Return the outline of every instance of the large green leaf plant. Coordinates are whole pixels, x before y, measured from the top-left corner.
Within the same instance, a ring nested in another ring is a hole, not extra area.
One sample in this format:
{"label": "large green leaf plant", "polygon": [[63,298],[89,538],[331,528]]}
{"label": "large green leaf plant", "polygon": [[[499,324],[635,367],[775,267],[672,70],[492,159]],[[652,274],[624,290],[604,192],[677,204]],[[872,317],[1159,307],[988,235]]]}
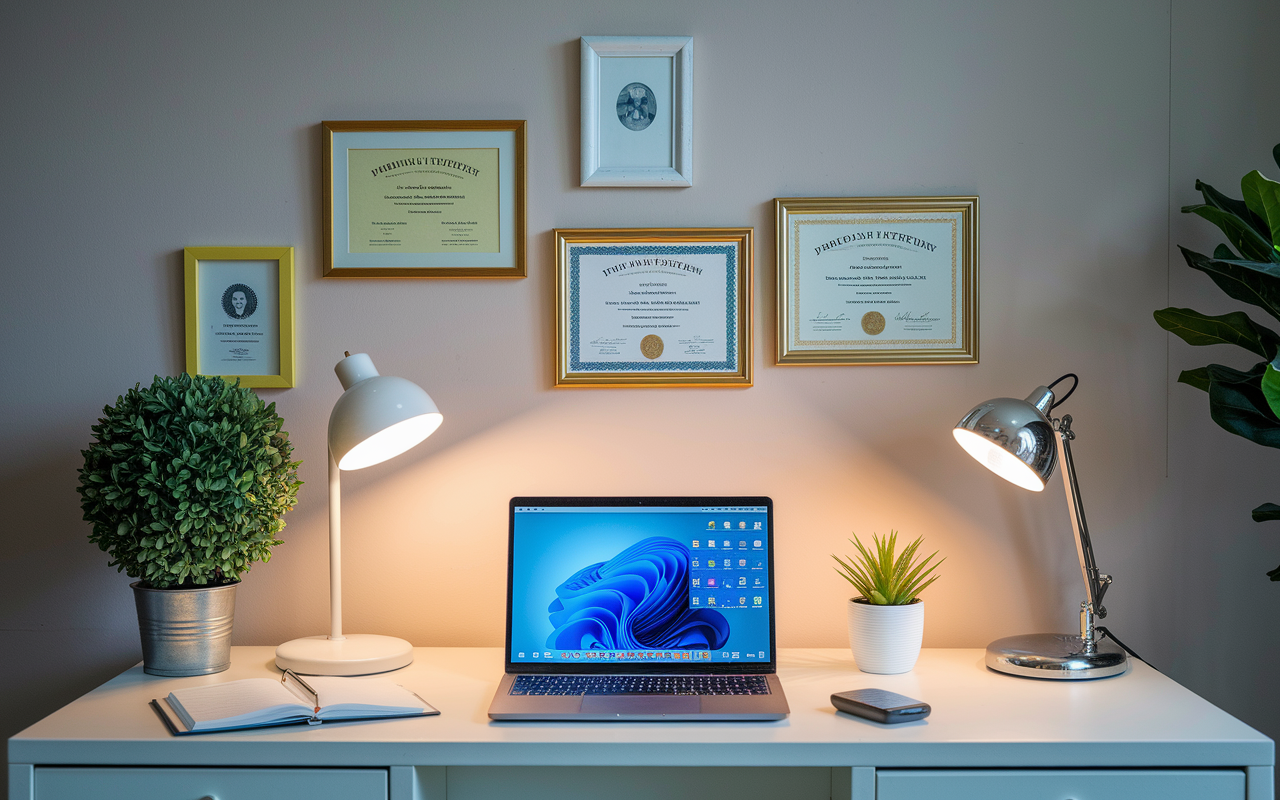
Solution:
{"label": "large green leaf plant", "polygon": [[[1252,320],[1243,310],[1217,316],[1205,315],[1188,308],[1167,308],[1153,312],[1158,325],[1192,345],[1232,344],[1263,358],[1246,372],[1215,363],[1180,373],[1178,381],[1208,392],[1211,418],[1223,429],[1267,447],[1280,447],[1280,334]],[[1183,207],[1182,212],[1197,214],[1220,228],[1231,244],[1219,244],[1211,258],[1179,246],[1189,267],[1203,272],[1231,298],[1260,308],[1280,321],[1280,184],[1253,170],[1240,181],[1244,200],[1231,199],[1197,179],[1196,189],[1202,193],[1205,203]],[[1264,503],[1252,511],[1254,521],[1280,520],[1280,504]],[[1280,566],[1267,573],[1272,581],[1280,581]],[[1273,150],[1273,156],[1280,167],[1280,143]]]}

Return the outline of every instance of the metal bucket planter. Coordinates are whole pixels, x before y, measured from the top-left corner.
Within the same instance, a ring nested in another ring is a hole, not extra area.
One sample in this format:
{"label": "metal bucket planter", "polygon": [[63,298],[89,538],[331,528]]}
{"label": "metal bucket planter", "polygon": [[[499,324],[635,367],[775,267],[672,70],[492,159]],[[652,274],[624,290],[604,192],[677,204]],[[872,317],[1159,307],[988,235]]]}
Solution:
{"label": "metal bucket planter", "polygon": [[227,670],[230,664],[230,639],[234,616],[236,583],[224,585],[186,589],[150,589],[135,581],[130,587],[134,590],[143,654],[144,672],[155,675],[177,677],[211,674]]}

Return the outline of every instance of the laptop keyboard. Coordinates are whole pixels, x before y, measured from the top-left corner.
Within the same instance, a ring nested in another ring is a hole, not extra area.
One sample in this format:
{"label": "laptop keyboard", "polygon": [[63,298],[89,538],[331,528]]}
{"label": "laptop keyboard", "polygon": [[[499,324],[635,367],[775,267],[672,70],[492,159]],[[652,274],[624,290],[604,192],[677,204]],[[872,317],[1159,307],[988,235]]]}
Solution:
{"label": "laptop keyboard", "polygon": [[512,685],[509,695],[642,695],[651,694],[674,695],[770,695],[767,678],[763,675],[611,675],[599,676],[577,675],[518,675]]}

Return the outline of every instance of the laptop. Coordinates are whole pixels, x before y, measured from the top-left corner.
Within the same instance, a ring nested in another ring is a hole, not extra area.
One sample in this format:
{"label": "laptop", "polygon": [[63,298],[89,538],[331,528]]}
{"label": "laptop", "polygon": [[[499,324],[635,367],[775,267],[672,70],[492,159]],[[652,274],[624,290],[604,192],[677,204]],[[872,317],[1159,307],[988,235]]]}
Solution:
{"label": "laptop", "polygon": [[510,503],[505,672],[488,712],[496,720],[780,720],[790,710],[776,674],[772,501],[765,497],[565,498],[516,497]]}

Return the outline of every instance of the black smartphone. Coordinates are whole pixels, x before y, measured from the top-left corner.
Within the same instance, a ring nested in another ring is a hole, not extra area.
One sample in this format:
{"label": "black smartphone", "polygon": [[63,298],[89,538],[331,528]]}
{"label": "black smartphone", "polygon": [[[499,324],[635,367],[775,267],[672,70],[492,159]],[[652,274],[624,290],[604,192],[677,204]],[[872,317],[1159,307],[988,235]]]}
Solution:
{"label": "black smartphone", "polygon": [[924,719],[931,713],[931,707],[927,704],[897,693],[878,689],[869,688],[831,694],[831,702],[839,710],[884,724],[896,724]]}

